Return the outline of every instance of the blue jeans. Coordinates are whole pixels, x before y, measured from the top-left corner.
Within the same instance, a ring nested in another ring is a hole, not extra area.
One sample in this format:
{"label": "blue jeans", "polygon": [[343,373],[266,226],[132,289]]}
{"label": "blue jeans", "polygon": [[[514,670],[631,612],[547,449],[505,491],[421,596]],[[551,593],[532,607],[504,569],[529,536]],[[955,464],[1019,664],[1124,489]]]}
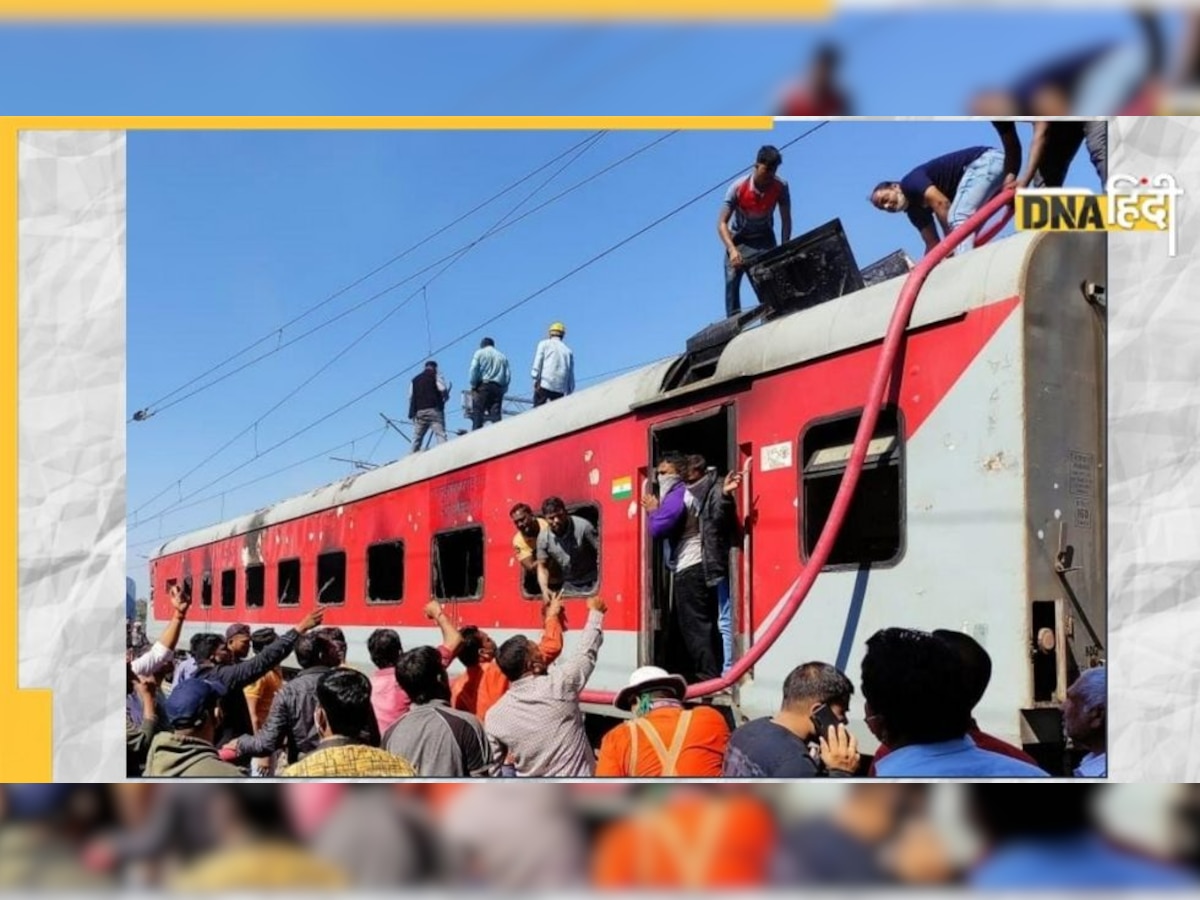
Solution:
{"label": "blue jeans", "polygon": [[[1004,174],[1004,153],[992,147],[982,154],[965,169],[950,207],[948,217],[951,231],[955,230],[973,215],[989,200],[996,195],[1003,184]],[[961,253],[973,249],[976,235],[972,233],[959,247],[957,252]]]}
{"label": "blue jeans", "polygon": [[722,676],[728,672],[733,662],[734,650],[732,603],[729,581],[727,579],[722,581],[718,587],[718,628],[721,634],[724,660],[722,670]]}
{"label": "blue jeans", "polygon": [[776,247],[776,241],[773,233],[764,235],[735,236],[734,241],[743,260],[743,265],[735,269],[730,263],[727,251],[724,260],[726,300],[726,318],[741,314],[740,284],[754,258]]}
{"label": "blue jeans", "polygon": [[1137,95],[1151,73],[1150,51],[1143,40],[1136,40],[1112,50],[1102,56],[1087,68],[1080,79],[1073,98],[1070,115],[1094,117],[1103,116],[1114,116]]}

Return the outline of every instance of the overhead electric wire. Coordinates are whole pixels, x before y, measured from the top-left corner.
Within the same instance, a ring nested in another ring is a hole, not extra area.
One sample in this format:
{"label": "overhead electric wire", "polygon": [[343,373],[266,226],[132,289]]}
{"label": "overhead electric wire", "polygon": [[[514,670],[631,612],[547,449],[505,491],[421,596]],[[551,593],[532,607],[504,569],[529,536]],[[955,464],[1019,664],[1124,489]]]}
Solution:
{"label": "overhead electric wire", "polygon": [[[518,309],[610,255],[671,218],[722,188],[746,170],[742,169],[711,186],[617,242],[613,244],[546,284],[516,301],[434,350],[434,354],[440,353],[456,345],[481,329]],[[425,360],[428,355],[423,355],[388,378],[354,397],[307,425],[297,430],[250,459],[236,466],[160,511],[160,514],[227,478],[264,456],[280,448],[402,377]],[[789,141],[780,145],[779,149],[786,149],[827,126],[830,122],[820,122]]]}
{"label": "overhead electric wire", "polygon": [[[491,196],[373,269],[240,350],[154,401],[139,408],[139,412],[150,410],[256,347],[275,337],[285,330],[371,278],[520,186],[585,144],[601,135],[604,131],[596,131]],[[136,415],[129,420],[136,420]],[[155,413],[151,412],[145,418]]]}
{"label": "overhead electric wire", "polygon": [[[276,411],[352,350],[467,254],[474,244],[462,250],[412,294],[395,306],[303,381],[247,426],[203,459],[184,474],[134,510],[135,516],[169,491],[173,485],[178,485],[257,427],[263,420]],[[585,153],[599,142],[606,132],[598,133],[537,187],[520,201],[484,233],[485,237],[500,227],[518,210]],[[257,453],[253,459],[259,458],[262,454]]]}
{"label": "overhead electric wire", "polygon": [[[328,327],[446,262],[457,258],[480,243],[521,222],[637,157],[680,132],[675,130],[658,137],[575,183],[510,221],[487,231],[484,235],[462,245],[398,281],[391,283],[363,300],[315,326],[203,384],[191,391],[166,403],[154,404],[142,409],[142,420],[147,419],[183,402]],[[268,338],[282,332],[281,327],[249,348],[262,343]],[[245,352],[244,350],[226,360],[223,365]],[[595,140],[605,132],[598,132],[588,140]],[[176,390],[174,394],[198,380],[194,380]]]}
{"label": "overhead electric wire", "polygon": [[[387,424],[372,430],[279,468],[207,496],[176,506],[169,510],[127,526],[127,532],[158,523],[167,516],[217,500],[234,492],[249,487],[326,456],[347,446],[351,446],[378,434],[382,437],[391,429]],[[130,549],[157,542],[161,543],[189,532],[182,532],[170,538],[157,538],[130,545]]]}

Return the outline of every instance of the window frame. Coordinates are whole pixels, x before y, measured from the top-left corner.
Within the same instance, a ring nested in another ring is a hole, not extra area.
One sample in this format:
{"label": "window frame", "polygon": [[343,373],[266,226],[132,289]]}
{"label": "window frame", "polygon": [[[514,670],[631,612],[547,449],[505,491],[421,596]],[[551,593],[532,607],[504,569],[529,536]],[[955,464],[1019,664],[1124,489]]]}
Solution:
{"label": "window frame", "polygon": [[[365,588],[364,592],[367,605],[372,606],[396,606],[404,604],[407,584],[408,566],[406,540],[397,537],[373,542],[367,546],[365,558]],[[371,565],[371,551],[378,547],[392,546],[399,545],[401,557],[400,592],[399,598],[392,600],[381,600],[371,597],[371,581],[370,577]]]}
{"label": "window frame", "polygon": [[[597,534],[598,541],[597,556],[597,580],[594,590],[587,594],[564,592],[562,596],[564,600],[587,599],[600,594],[603,577],[603,508],[599,501],[592,500],[572,503],[567,503],[568,514],[574,516],[578,510],[585,508],[593,508],[596,513],[596,520],[594,524]],[[518,586],[522,599],[529,601],[542,601],[541,593],[532,594],[526,591],[525,579],[526,573],[518,562]],[[545,518],[539,510],[535,510],[535,515],[539,518]]]}
{"label": "window frame", "polygon": [[[316,554],[314,574],[315,578],[314,599],[318,608],[346,606],[349,589],[349,556],[346,550],[342,548],[331,548]],[[322,600],[320,595],[321,591],[321,559],[333,556],[342,556],[342,569],[341,578],[343,583],[342,598],[336,601]]]}
{"label": "window frame", "polygon": [[[264,563],[259,562],[245,566],[244,573],[245,577],[244,604],[247,609],[260,609],[266,606],[266,568]],[[251,571],[259,571],[261,575],[259,599],[257,603],[251,603]]]}
{"label": "window frame", "polygon": [[[298,556],[283,558],[276,561],[276,580],[274,601],[277,607],[292,608],[301,606],[302,597],[303,559]],[[284,602],[279,595],[281,570],[284,565],[294,563],[297,568],[297,576],[295,580],[295,586],[296,592],[294,601]]]}
{"label": "window frame", "polygon": [[[239,589],[238,578],[238,570],[236,566],[231,568],[221,570],[220,574],[221,580],[220,587],[219,608],[224,609],[236,609],[238,606],[238,593]],[[226,603],[226,577],[232,575],[232,583],[233,585],[231,602]]]}
{"label": "window frame", "polygon": [[[470,523],[438,531],[432,534],[430,545],[430,599],[440,603],[461,602],[473,603],[482,601],[485,596],[487,581],[487,552],[486,529],[482,523]],[[438,582],[436,567],[439,555],[438,548],[438,538],[468,531],[478,531],[480,535],[481,559],[482,570],[480,580],[484,586],[484,590],[475,595],[467,597],[439,597],[436,593]]]}
{"label": "window frame", "polygon": [[[836,572],[857,571],[865,566],[871,569],[893,569],[902,562],[907,551],[907,448],[905,415],[898,404],[887,404],[881,408],[876,424],[876,436],[879,432],[879,425],[885,414],[895,416],[896,467],[898,471],[899,537],[896,553],[885,561],[830,563],[822,568],[821,572]],[[811,420],[800,431],[795,450],[797,477],[797,538],[800,560],[806,567],[811,562],[811,553],[806,545],[806,527],[809,512],[806,485],[807,459],[805,455],[805,440],[814,429],[850,420],[860,420],[866,407],[858,407]],[[866,462],[863,469],[864,474],[879,463]],[[844,464],[839,475],[829,477],[844,478]],[[861,474],[856,493],[862,488]]]}

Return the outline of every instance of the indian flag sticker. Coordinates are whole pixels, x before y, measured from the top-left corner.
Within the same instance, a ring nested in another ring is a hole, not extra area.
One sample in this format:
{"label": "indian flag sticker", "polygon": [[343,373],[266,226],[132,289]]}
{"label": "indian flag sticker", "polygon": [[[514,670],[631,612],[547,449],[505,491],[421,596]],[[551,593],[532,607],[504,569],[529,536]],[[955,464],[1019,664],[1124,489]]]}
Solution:
{"label": "indian flag sticker", "polygon": [[632,477],[625,477],[616,479],[612,483],[612,499],[617,501],[630,499],[633,495],[633,481]]}

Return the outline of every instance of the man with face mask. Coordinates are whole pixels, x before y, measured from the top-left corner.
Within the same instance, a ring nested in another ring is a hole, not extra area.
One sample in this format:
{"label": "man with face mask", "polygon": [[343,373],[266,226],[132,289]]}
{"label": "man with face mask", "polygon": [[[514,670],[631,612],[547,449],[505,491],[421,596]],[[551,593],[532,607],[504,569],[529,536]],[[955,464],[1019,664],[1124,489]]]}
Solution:
{"label": "man with face mask", "polygon": [[648,511],[650,536],[654,539],[667,541],[667,564],[672,573],[672,630],[676,633],[687,657],[682,673],[689,682],[695,683],[719,677],[724,669],[723,637],[718,624],[720,591],[729,574],[729,555],[736,526],[736,507],[731,496],[741,482],[740,473],[732,473],[719,485],[715,472],[710,472],[703,457],[670,453],[664,455],[658,466],[659,498],[643,497],[642,505]]}
{"label": "man with face mask", "polygon": [[684,495],[685,488],[681,475],[687,461],[681,453],[669,452],[663,455],[656,468],[657,496],[648,493],[642,498],[641,505],[646,512],[650,536],[652,540],[665,542],[664,558],[668,567],[674,571],[679,542],[682,537],[681,528],[685,518]]}
{"label": "man with face mask", "polygon": [[[680,453],[672,451],[663,454],[656,468],[657,496],[651,492],[642,498],[641,504],[647,515],[648,532],[652,541],[662,541],[664,562],[671,575],[672,583],[671,590],[674,595],[674,580],[682,559],[685,566],[695,563],[698,558],[699,531],[696,517],[689,517],[685,501],[686,488],[682,476],[687,464],[686,457]],[[671,631],[677,634],[680,626],[677,618],[672,614]],[[682,644],[682,640],[669,642],[676,649]],[[675,603],[671,602],[670,608],[674,609]]]}

